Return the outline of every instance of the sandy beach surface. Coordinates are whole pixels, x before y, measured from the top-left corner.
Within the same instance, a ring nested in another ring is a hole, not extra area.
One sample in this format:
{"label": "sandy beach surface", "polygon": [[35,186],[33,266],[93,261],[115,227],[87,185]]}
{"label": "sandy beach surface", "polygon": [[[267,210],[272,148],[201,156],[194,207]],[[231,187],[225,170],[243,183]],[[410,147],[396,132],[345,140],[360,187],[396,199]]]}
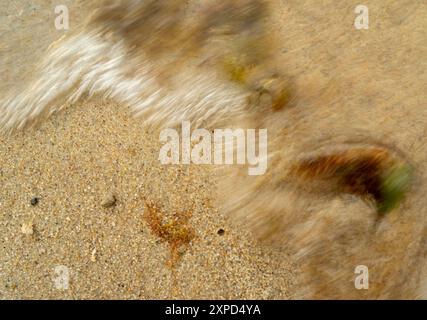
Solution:
{"label": "sandy beach surface", "polygon": [[[230,221],[212,205],[215,176],[211,168],[192,166],[162,166],[157,159],[160,146],[157,133],[147,132],[137,120],[131,118],[127,109],[110,102],[93,99],[81,103],[52,118],[40,127],[13,136],[0,138],[0,232],[1,236],[0,257],[0,298],[6,299],[129,299],[212,298],[289,298],[288,288],[292,282],[292,272],[289,261],[281,250],[260,246],[250,235],[230,226]],[[85,15],[85,11],[71,1],[7,1],[0,4],[1,30],[2,92],[6,92],[26,79],[33,66],[51,43],[63,34],[54,28],[54,4],[66,4],[70,7],[71,27]],[[174,241],[155,229],[156,221],[148,221],[144,216],[144,208],[147,201],[157,208],[152,220],[159,218],[167,222],[188,214],[188,221],[178,221],[176,227],[189,235],[174,245]],[[57,282],[65,266],[69,276],[69,286],[65,291]],[[113,196],[117,199],[115,205],[105,209],[102,204]],[[35,197],[40,200],[34,207],[30,201]]]}
{"label": "sandy beach surface", "polygon": [[[217,176],[213,168],[200,166],[162,166],[157,159],[160,146],[157,132],[149,132],[138,119],[131,118],[127,108],[95,97],[67,108],[39,126],[10,136],[0,135],[0,299],[287,299],[292,298],[298,268],[284,247],[259,244],[249,230],[242,229],[228,218],[214,202]],[[354,30],[354,3],[350,1],[324,1],[324,6],[314,1],[277,1],[274,28],[278,29],[283,38],[283,64],[291,75],[299,75],[297,82],[305,82],[304,70],[308,68],[325,84],[331,79],[346,85],[344,91],[339,91],[337,100],[344,108],[326,113],[307,109],[307,121],[301,125],[296,137],[315,133],[325,127],[346,128],[346,123],[394,140],[399,147],[407,151],[422,173],[427,169],[426,125],[427,111],[425,104],[426,5],[419,1],[367,1],[372,13],[369,33],[362,34]],[[79,24],[87,14],[83,5],[72,0],[9,0],[0,2],[0,95],[5,94],[15,88],[21,88],[48,46],[65,33],[54,28],[55,4],[65,4],[70,8],[71,28]],[[421,197],[427,190],[422,184],[413,198],[427,204]],[[65,288],[58,282],[65,271],[70,281]]]}

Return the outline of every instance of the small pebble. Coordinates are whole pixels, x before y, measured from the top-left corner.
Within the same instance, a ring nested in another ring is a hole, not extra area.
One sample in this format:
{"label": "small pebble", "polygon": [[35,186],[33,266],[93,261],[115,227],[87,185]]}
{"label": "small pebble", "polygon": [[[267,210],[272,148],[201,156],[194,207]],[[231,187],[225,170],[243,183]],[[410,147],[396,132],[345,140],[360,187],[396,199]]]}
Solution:
{"label": "small pebble", "polygon": [[225,234],[225,230],[223,229],[219,229],[217,233],[217,234],[221,236]]}
{"label": "small pebble", "polygon": [[114,206],[116,206],[115,205],[117,201],[116,196],[115,198],[114,194],[109,194],[103,199],[102,204],[101,202],[102,207],[106,208],[110,208]]}
{"label": "small pebble", "polygon": [[26,235],[32,235],[34,232],[34,224],[31,222],[26,222],[28,223],[23,223],[21,227],[21,232]]}
{"label": "small pebble", "polygon": [[31,204],[32,206],[36,206],[39,202],[39,198],[37,197],[33,197],[31,200]]}
{"label": "small pebble", "polygon": [[97,249],[95,248],[94,248],[91,253],[91,257],[90,258],[91,262],[96,262],[97,259],[96,258]]}

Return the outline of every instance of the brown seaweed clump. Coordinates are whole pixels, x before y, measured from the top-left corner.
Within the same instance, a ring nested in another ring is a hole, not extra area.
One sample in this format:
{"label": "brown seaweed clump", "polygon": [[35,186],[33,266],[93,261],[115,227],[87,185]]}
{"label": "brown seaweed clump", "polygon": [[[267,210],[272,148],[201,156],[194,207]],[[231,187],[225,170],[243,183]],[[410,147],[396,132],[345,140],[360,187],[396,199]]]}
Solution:
{"label": "brown seaweed clump", "polygon": [[394,156],[389,150],[379,147],[359,147],[327,155],[323,155],[302,160],[293,168],[293,174],[306,180],[321,179],[335,182],[335,186],[338,191],[350,193],[375,202],[378,213],[383,214],[393,210],[403,199],[409,188],[411,182],[413,169],[410,165]]}
{"label": "brown seaweed clump", "polygon": [[162,214],[160,209],[152,203],[147,202],[145,205],[145,211],[144,218],[153,233],[163,241],[167,242],[170,248],[170,258],[167,264],[172,268],[176,266],[182,254],[182,250],[186,249],[190,243],[195,237],[195,232],[189,224],[189,221],[192,216],[192,212],[189,211],[180,213],[174,213],[170,219],[162,219]]}

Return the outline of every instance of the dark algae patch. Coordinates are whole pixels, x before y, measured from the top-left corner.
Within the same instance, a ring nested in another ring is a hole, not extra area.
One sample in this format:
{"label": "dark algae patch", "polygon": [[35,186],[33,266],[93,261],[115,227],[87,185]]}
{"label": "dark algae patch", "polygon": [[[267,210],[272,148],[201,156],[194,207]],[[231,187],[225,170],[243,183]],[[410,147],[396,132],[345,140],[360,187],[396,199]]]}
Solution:
{"label": "dark algae patch", "polygon": [[355,148],[335,153],[302,160],[302,161],[292,169],[294,174],[307,180],[312,179],[320,179],[334,181],[339,190],[360,196],[375,201],[378,214],[384,214],[392,210],[398,206],[404,198],[409,189],[412,180],[413,170],[411,166],[403,161],[394,157],[388,150],[378,147],[376,148]]}

